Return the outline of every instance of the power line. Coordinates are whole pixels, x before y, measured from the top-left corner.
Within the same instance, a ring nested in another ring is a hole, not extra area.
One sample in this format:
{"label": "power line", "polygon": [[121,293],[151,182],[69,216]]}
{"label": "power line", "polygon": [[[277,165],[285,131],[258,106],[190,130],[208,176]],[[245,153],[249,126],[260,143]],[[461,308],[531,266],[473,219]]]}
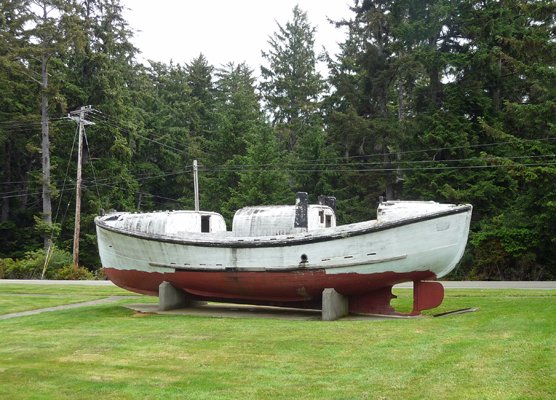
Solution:
{"label": "power line", "polygon": [[[396,151],[385,153],[379,153],[342,157],[338,157],[322,159],[304,160],[295,161],[293,160],[288,161],[287,164],[305,164],[314,162],[338,160],[354,160],[362,158],[366,158],[383,157],[389,155],[403,155],[416,154],[430,152],[436,152],[448,150],[477,149],[477,148],[507,145],[514,145],[525,144],[534,142],[551,141],[556,140],[556,137],[550,137],[548,138],[524,139],[518,139],[502,142],[498,142],[479,144],[473,144],[450,147],[443,147],[402,151]],[[140,134],[128,130],[119,119],[92,108],[90,118],[100,125],[105,125],[126,133],[130,135],[139,137],[178,153],[179,154],[186,154],[192,157],[196,157],[186,151]],[[51,121],[71,122],[66,118],[51,119]],[[159,139],[165,136],[160,134]],[[40,125],[41,121],[34,123]]]}
{"label": "power line", "polygon": [[180,154],[186,154],[192,157],[196,157],[183,149],[179,149],[156,140],[132,131],[128,130],[119,119],[115,118],[98,110],[94,110],[94,114],[91,115],[92,119],[99,124],[103,124],[114,128],[122,131],[130,135],[140,137],[150,142],[155,143],[162,146],[177,152]]}
{"label": "power line", "polygon": [[[450,147],[434,148],[354,156],[307,160],[292,160],[283,162],[267,164],[251,164],[217,165],[204,169],[208,172],[252,173],[265,171],[252,168],[272,168],[266,171],[301,173],[328,172],[378,172],[456,169],[517,167],[522,166],[550,166],[554,163],[532,163],[503,165],[455,166],[447,167],[409,168],[408,165],[414,165],[435,163],[474,162],[484,162],[554,157],[555,154],[523,156],[471,158],[448,160],[396,160],[388,162],[348,162],[357,159],[389,156],[414,154],[447,150],[472,149],[483,147],[510,145],[519,145],[531,143],[556,140],[556,137],[527,139],[519,139],[508,141]],[[90,115],[98,117],[99,123],[107,125],[119,130],[123,130],[130,134],[135,135],[183,154],[182,150],[132,132],[115,124],[121,124],[120,120],[109,115],[93,109]],[[161,174],[151,175],[149,173],[133,175],[129,178],[115,183],[129,182],[133,180],[138,181],[153,179],[188,173],[190,169],[180,171],[162,172]],[[23,195],[19,189],[0,193],[3,198],[7,198],[39,195],[40,192],[30,193],[26,190]],[[113,177],[100,179],[95,176],[95,184],[100,187],[102,181],[110,181]],[[388,164],[389,168],[372,168],[356,169],[357,166],[366,167],[379,166]],[[23,183],[27,183],[31,181],[21,181],[17,182],[1,182],[5,185]],[[54,122],[59,121],[70,122],[64,118],[50,120]],[[341,169],[321,168],[324,167],[337,167],[339,166],[346,167]],[[294,168],[302,166],[315,167],[320,168]],[[335,163],[329,161],[340,160],[345,162]],[[91,164],[95,175],[93,163]]]}
{"label": "power line", "polygon": [[[78,128],[75,133],[74,137],[70,154],[67,165],[65,177],[63,181],[62,192],[65,187],[66,182],[68,178],[70,165],[70,161],[73,154],[73,152],[77,136],[78,136]],[[53,221],[57,221],[63,195],[60,195],[55,217]],[[63,220],[64,220],[66,215],[67,215],[67,207],[65,212]],[[68,205],[69,207],[69,202]]]}
{"label": "power line", "polygon": [[216,171],[224,170],[228,171],[233,170],[236,168],[241,170],[247,167],[256,167],[263,168],[279,166],[315,166],[319,167],[330,166],[343,166],[347,167],[360,166],[396,165],[412,165],[436,163],[443,164],[443,163],[466,162],[474,161],[479,162],[499,161],[521,159],[547,158],[556,157],[555,153],[546,155],[519,156],[501,157],[471,158],[444,160],[418,160],[404,161],[400,160],[372,162],[338,163],[319,163],[299,161],[267,164],[239,164],[215,166],[207,170]]}
{"label": "power line", "polygon": [[266,172],[271,173],[281,172],[286,173],[303,173],[326,172],[330,173],[349,172],[385,172],[408,171],[419,172],[423,171],[440,170],[475,169],[498,168],[511,168],[556,165],[556,162],[552,163],[540,163],[522,164],[500,165],[455,166],[428,167],[426,168],[383,168],[349,169],[277,169],[265,170],[243,169],[240,170],[236,169],[224,170],[226,169],[207,169],[204,171],[221,172],[232,172],[255,173],[262,173]]}
{"label": "power line", "polygon": [[[207,172],[248,173],[313,173],[317,172],[322,173],[352,173],[356,172],[375,173],[388,173],[402,171],[422,172],[429,171],[456,170],[485,169],[502,168],[511,169],[529,167],[555,166],[556,162],[549,162],[547,163],[534,163],[491,165],[451,166],[445,166],[418,168],[395,167],[383,168],[367,168],[321,169],[316,168],[312,169],[250,169],[246,168],[240,169],[208,168],[204,168],[203,171]],[[113,186],[122,183],[131,183],[146,180],[154,179],[183,174],[191,172],[191,169],[151,176],[137,179],[130,178],[114,182],[106,183],[99,183],[98,181],[84,182],[83,188],[108,187],[125,190],[129,190],[120,186]],[[42,192],[37,192],[13,195],[10,192],[0,193],[1,198],[13,198],[36,195],[40,195]],[[59,192],[64,192],[70,190],[75,190],[75,186],[66,189],[56,190]]]}

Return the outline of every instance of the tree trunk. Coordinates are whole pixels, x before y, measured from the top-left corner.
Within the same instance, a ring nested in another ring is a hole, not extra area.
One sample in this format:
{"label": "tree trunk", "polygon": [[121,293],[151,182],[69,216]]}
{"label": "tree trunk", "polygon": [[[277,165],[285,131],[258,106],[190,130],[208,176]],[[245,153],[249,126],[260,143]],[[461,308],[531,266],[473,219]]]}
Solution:
{"label": "tree trunk", "polygon": [[495,88],[493,92],[493,107],[497,110],[501,109],[500,108],[501,88],[502,63],[502,61],[500,57],[497,62],[496,79],[496,84]]}
{"label": "tree trunk", "polygon": [[436,47],[437,39],[436,37],[429,37],[429,46],[431,53],[433,56],[427,69],[430,81],[430,98],[432,102],[438,106],[442,105],[441,104],[442,96],[442,83],[440,77],[440,70],[437,64],[438,55],[438,51]]}
{"label": "tree trunk", "polygon": [[398,79],[398,120],[400,124],[402,124],[404,120],[404,99],[403,95],[405,94],[403,93],[404,89],[403,80],[400,76]]}
{"label": "tree trunk", "polygon": [[[386,118],[388,115],[387,106],[387,102],[388,82],[383,80],[382,78],[380,82],[379,99],[380,108],[380,112],[381,116]],[[380,66],[381,72],[384,72],[386,68],[384,57],[384,40],[383,36],[385,36],[382,26],[379,26],[379,30],[377,36],[377,54],[380,61],[381,67]]]}
{"label": "tree trunk", "polygon": [[[42,179],[43,220],[48,224],[52,226],[52,211],[51,198],[50,175],[50,159],[49,136],[48,111],[48,96],[47,92],[48,86],[48,59],[46,54],[42,54],[42,59],[42,121],[42,170],[43,174]],[[44,242],[45,250],[48,250],[51,244],[52,237],[51,233],[47,233],[44,238]]]}
{"label": "tree trunk", "polygon": [[[10,142],[6,140],[5,146],[6,156],[4,169],[3,173],[7,181],[10,181],[11,151]],[[9,197],[5,196],[2,200],[2,205],[1,218],[0,222],[3,223],[7,222],[9,218],[9,212],[10,206],[9,201]],[[10,187],[12,186],[7,186]]]}

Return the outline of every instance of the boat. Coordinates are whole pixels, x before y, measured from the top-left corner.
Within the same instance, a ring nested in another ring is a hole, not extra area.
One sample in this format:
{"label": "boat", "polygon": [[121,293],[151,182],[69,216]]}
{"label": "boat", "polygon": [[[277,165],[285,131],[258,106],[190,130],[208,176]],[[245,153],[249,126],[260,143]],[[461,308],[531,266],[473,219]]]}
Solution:
{"label": "boat", "polygon": [[444,276],[453,270],[463,255],[467,241],[472,211],[472,205],[442,204],[430,201],[380,201],[376,219],[363,222],[339,225],[336,220],[336,198],[319,195],[318,204],[308,204],[308,193],[297,193],[295,205],[245,207],[235,212],[231,230],[227,230],[225,219],[219,213],[193,210],[164,211],[143,213],[112,212],[95,218],[100,258],[107,277],[119,287],[138,293],[159,297],[162,284],[168,284],[188,300],[275,306],[324,310],[323,295],[331,290],[345,302],[347,313],[400,315],[391,305],[393,285],[405,282],[414,282],[414,303],[411,315],[419,315],[422,310],[438,307],[443,300],[444,292],[441,283],[431,281]]}

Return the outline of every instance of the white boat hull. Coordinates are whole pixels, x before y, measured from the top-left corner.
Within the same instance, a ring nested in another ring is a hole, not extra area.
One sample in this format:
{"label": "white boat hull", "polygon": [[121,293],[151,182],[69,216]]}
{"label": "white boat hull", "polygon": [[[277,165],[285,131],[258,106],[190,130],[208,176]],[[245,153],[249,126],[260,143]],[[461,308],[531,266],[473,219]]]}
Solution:
{"label": "white boat hull", "polygon": [[[126,231],[112,227],[100,217],[96,219],[100,258],[107,274],[114,283],[128,290],[151,295],[158,295],[158,287],[164,281],[187,293],[194,299],[202,299],[262,304],[282,304],[317,306],[324,288],[333,288],[342,295],[355,298],[404,282],[440,278],[450,272],[457,265],[463,254],[469,232],[471,205],[450,208],[417,216],[382,222],[372,221],[312,231],[303,234],[247,238],[196,233],[182,237]],[[354,307],[356,312],[377,311],[372,307]]]}

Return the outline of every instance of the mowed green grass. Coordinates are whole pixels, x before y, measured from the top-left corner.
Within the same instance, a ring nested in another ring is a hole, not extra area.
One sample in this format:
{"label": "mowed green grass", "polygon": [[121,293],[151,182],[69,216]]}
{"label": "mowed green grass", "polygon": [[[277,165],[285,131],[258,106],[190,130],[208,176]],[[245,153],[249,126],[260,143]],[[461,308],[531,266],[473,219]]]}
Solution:
{"label": "mowed green grass", "polygon": [[[119,302],[16,318],[0,320],[0,399],[258,399],[289,398],[314,399],[556,399],[556,291],[502,290],[447,290],[444,304],[429,314],[471,307],[481,307],[476,312],[445,317],[403,320],[341,321],[332,322],[218,318],[165,315],[138,315],[121,305],[150,299],[127,299]],[[411,308],[411,290],[399,290],[396,302],[402,308]]]}

